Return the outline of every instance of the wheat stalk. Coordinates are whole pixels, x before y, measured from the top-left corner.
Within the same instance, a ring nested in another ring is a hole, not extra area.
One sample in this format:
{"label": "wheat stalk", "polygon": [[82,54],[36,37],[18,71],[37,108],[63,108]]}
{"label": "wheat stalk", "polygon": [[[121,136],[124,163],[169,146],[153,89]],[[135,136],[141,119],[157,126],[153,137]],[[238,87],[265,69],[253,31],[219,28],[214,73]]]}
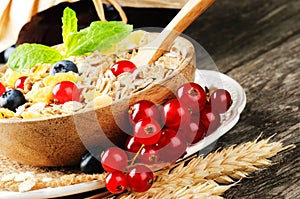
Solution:
{"label": "wheat stalk", "polygon": [[140,198],[222,198],[221,195],[232,186],[236,185],[236,180],[239,180],[247,176],[251,173],[263,167],[269,166],[272,162],[268,159],[274,156],[279,152],[289,148],[294,147],[294,145],[285,146],[284,148],[281,142],[277,142],[269,143],[270,139],[271,138],[258,141],[258,139],[253,142],[249,142],[236,146],[231,146],[225,149],[208,154],[206,157],[199,157],[186,161],[180,163],[171,168],[164,170],[158,172],[156,180],[151,189],[146,193],[130,193],[126,196],[122,196],[127,199]]}
{"label": "wheat stalk", "polygon": [[131,194],[126,196],[123,196],[122,199],[133,199],[137,198],[142,199],[146,199],[151,198],[156,199],[169,198],[167,199],[187,198],[191,198],[208,199],[206,198],[215,199],[220,199],[223,197],[219,196],[231,187],[231,185],[220,185],[214,181],[212,180],[204,180],[200,183],[196,185],[177,186],[171,187],[168,186],[167,189],[162,191],[160,188],[151,188],[151,190],[146,193],[135,194]]}

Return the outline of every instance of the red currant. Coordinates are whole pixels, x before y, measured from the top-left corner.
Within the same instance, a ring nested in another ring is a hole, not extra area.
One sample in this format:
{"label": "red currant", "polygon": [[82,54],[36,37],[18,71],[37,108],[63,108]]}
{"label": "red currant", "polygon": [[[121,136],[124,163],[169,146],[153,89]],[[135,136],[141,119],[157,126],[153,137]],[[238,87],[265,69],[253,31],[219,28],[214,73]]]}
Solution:
{"label": "red currant", "polygon": [[135,124],[134,129],[134,136],[136,140],[142,144],[147,145],[151,145],[156,143],[160,138],[161,132],[161,128],[159,123],[154,120],[148,119],[144,120],[141,120]]}
{"label": "red currant", "polygon": [[153,173],[147,166],[143,165],[135,165],[128,171],[127,176],[128,187],[133,191],[138,192],[144,192],[151,188],[152,185],[154,181],[154,175]]}
{"label": "red currant", "polygon": [[134,124],[141,120],[149,119],[150,118],[154,120],[159,121],[160,119],[160,112],[158,108],[153,102],[146,100],[143,100],[139,101],[130,106],[128,113],[131,120]]}
{"label": "red currant", "polygon": [[188,121],[190,120],[191,115],[189,111],[187,106],[184,104],[175,99],[171,100],[170,100],[164,104],[163,109],[163,119],[165,122],[165,126],[166,126],[173,129],[177,131],[181,125],[183,125]]}
{"label": "red currant", "polygon": [[125,146],[126,151],[134,153],[137,153],[141,147],[143,145],[137,141],[135,137],[131,136],[130,136],[126,139]]}
{"label": "red currant", "polygon": [[117,147],[113,147],[106,149],[101,155],[101,162],[102,166],[107,172],[124,171],[128,165],[128,158],[126,153],[121,149]]}
{"label": "red currant", "polygon": [[63,81],[58,83],[53,87],[52,94],[54,100],[56,100],[61,104],[62,104],[69,101],[80,101],[80,95],[81,91],[76,85],[76,84],[70,81]]}
{"label": "red currant", "polygon": [[129,72],[131,73],[135,70],[136,70],[137,66],[136,68],[135,64],[130,61],[126,60],[123,60],[119,61],[115,63],[114,64],[111,68],[112,73],[116,76],[117,76],[125,72]]}
{"label": "red currant", "polygon": [[138,157],[139,161],[144,164],[150,165],[158,163],[159,159],[159,154],[155,146],[153,145],[148,145],[150,146],[145,146],[142,148],[140,153]]}
{"label": "red currant", "polygon": [[191,109],[193,113],[199,113],[204,107],[206,103],[206,93],[202,87],[199,84],[191,82],[190,83],[186,83],[181,86],[177,89],[176,95],[179,101],[183,102],[184,103]]}
{"label": "red currant", "polygon": [[227,90],[223,89],[217,89],[211,94],[209,102],[210,102],[211,107],[214,112],[220,113],[224,113],[228,110],[231,105],[232,101],[230,93]]}
{"label": "red currant", "polygon": [[219,127],[220,123],[220,115],[217,113],[212,111],[210,105],[208,105],[201,111],[200,115],[201,121],[203,125],[204,125],[207,130],[207,135],[211,134],[214,131]]}
{"label": "red currant", "polygon": [[133,158],[140,149],[141,149],[142,145],[142,144],[137,141],[136,142],[136,138],[132,136],[129,136],[126,141],[125,144],[125,149],[127,152],[129,158]]}
{"label": "red currant", "polygon": [[166,146],[170,143],[172,137],[175,137],[177,133],[173,129],[165,128],[161,130],[161,136],[159,140],[155,145],[155,146],[157,149],[161,149]]}
{"label": "red currant", "polygon": [[114,194],[118,194],[121,193],[126,190],[127,186],[127,177],[124,173],[117,171],[116,172],[110,173],[106,176],[105,181],[105,185],[108,191],[109,191]]}
{"label": "red currant", "polygon": [[27,76],[23,76],[19,78],[18,78],[15,83],[14,87],[17,89],[17,88],[20,89],[24,90],[24,83],[27,78]]}
{"label": "red currant", "polygon": [[4,85],[0,82],[0,97],[6,90],[6,89]]}
{"label": "red currant", "polygon": [[194,144],[198,142],[204,138],[206,134],[206,129],[200,120],[200,116],[198,115],[192,115],[191,119],[181,130],[180,128],[180,133],[184,139],[185,139],[188,144]]}
{"label": "red currant", "polygon": [[187,144],[183,137],[180,135],[176,134],[176,132],[172,130],[168,129],[163,129],[162,132],[162,141],[160,141],[155,145],[158,147],[158,151],[160,160],[165,161],[163,162],[171,163],[175,162],[178,158],[182,157],[186,152]]}

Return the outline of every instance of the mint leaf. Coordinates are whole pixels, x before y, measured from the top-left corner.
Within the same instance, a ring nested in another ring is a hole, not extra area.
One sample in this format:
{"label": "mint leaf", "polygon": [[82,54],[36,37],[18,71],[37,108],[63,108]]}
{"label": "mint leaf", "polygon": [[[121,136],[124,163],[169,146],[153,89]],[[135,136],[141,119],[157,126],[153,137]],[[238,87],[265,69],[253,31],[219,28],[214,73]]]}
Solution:
{"label": "mint leaf", "polygon": [[68,37],[68,43],[65,44],[66,50],[66,57],[73,55],[74,56],[80,55],[97,50],[101,51],[106,49],[110,47],[114,44],[120,41],[128,35],[133,29],[132,25],[127,25],[122,22],[114,21],[107,22],[99,21],[95,21],[97,22],[92,22],[90,26],[76,33],[74,32],[70,33]]}
{"label": "mint leaf", "polygon": [[74,11],[68,7],[64,9],[62,20],[62,33],[63,41],[66,45],[67,44],[69,43],[68,38],[69,40],[69,35],[72,33],[76,33],[78,28],[77,22],[78,20],[76,16],[76,15],[75,11]]}
{"label": "mint leaf", "polygon": [[59,51],[53,48],[39,44],[22,44],[15,49],[10,56],[8,62],[8,67],[14,70],[19,71],[30,68],[38,64],[45,63],[54,63],[62,59],[63,58]]}
{"label": "mint leaf", "polygon": [[[97,50],[101,51],[109,48],[114,44],[119,42],[120,41],[132,32],[134,26],[130,25],[126,25],[122,22],[114,21],[110,22],[106,22],[96,21],[98,22],[93,22],[91,25],[91,31],[89,36],[94,38],[96,43],[98,43],[98,45],[96,49]],[[98,36],[98,31],[102,31],[102,34]]]}

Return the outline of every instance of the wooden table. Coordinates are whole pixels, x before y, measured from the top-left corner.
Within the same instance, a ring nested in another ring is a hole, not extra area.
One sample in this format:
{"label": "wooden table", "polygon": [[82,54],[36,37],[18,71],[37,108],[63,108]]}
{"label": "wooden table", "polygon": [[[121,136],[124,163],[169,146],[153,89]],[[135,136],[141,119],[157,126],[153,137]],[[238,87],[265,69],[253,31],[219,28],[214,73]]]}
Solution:
{"label": "wooden table", "polygon": [[295,144],[296,148],[282,152],[273,158],[274,165],[253,174],[248,178],[244,179],[224,194],[224,198],[254,198],[265,199],[288,198],[292,199],[300,198],[300,125],[299,121],[300,77],[300,0],[224,0],[218,1],[189,27],[185,33],[201,44],[210,54],[218,67],[219,71],[228,75],[239,82],[245,90],[247,97],[247,104],[237,125],[219,140],[215,148],[222,148],[232,145],[255,140],[263,131],[262,138],[267,138],[275,134],[271,141],[282,141],[284,145]]}
{"label": "wooden table", "polygon": [[212,56],[220,72],[225,73],[239,82],[245,90],[247,97],[247,104],[241,116],[239,123],[229,132],[218,141],[217,148],[254,140],[262,131],[264,139],[276,134],[272,141],[282,140],[285,145],[296,144],[296,148],[279,154],[273,158],[274,165],[255,173],[225,193],[224,198],[273,198],[300,198],[300,119],[300,100],[300,0],[294,0],[223,0],[217,2],[203,15],[194,22],[185,33],[200,43]]}

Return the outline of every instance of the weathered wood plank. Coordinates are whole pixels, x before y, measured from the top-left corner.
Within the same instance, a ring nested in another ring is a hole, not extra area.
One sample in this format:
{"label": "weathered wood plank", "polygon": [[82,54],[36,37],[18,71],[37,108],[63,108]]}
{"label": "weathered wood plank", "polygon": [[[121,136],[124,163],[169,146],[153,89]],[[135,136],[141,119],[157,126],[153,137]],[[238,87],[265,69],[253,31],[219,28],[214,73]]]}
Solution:
{"label": "weathered wood plank", "polygon": [[238,68],[231,71],[229,75],[238,80],[245,89],[248,98],[246,108],[237,127],[221,139],[217,147],[223,146],[253,139],[261,132],[263,132],[263,137],[268,137],[276,133],[273,140],[282,140],[284,144],[296,144],[297,148],[282,153],[273,159],[276,164],[262,172],[258,172],[249,179],[242,181],[238,187],[227,192],[227,198],[300,198],[300,152],[299,148],[300,144],[299,102],[300,96],[299,84],[300,76],[300,58],[300,38],[293,38],[287,42],[268,52],[260,56],[256,59]]}
{"label": "weathered wood plank", "polygon": [[237,126],[219,140],[216,148],[253,140],[262,132],[264,139],[275,134],[272,140],[277,141],[282,140],[285,145],[296,144],[296,148],[281,153],[272,159],[276,163],[268,168],[254,174],[243,180],[235,187],[226,192],[225,198],[300,198],[300,125],[299,121],[300,115],[300,88],[300,0],[287,1],[281,0],[270,0],[266,1],[251,0],[240,1],[225,0],[219,1],[192,25],[185,33],[202,44],[215,60],[219,70],[234,78],[244,87],[247,97],[247,105]]}
{"label": "weathered wood plank", "polygon": [[224,0],[222,1],[217,1],[204,15],[194,22],[186,32],[190,36],[195,39],[207,49],[214,59],[219,67],[220,71],[225,72],[231,69],[235,66],[238,66],[250,60],[276,46],[284,42],[289,38],[300,33],[300,1],[298,0],[248,0],[242,1],[234,0]]}
{"label": "weathered wood plank", "polygon": [[212,56],[221,72],[225,73],[237,80],[244,88],[247,95],[247,104],[238,124],[229,132],[219,140],[215,148],[224,147],[231,145],[254,140],[263,132],[262,138],[266,138],[276,134],[271,140],[276,141],[282,140],[285,145],[296,144],[296,148],[281,153],[272,159],[275,164],[261,171],[255,173],[225,193],[224,198],[273,198],[277,199],[286,198],[291,199],[300,198],[300,113],[299,108],[300,88],[300,0],[223,0],[217,2],[202,16],[197,19],[185,33],[202,44]]}

